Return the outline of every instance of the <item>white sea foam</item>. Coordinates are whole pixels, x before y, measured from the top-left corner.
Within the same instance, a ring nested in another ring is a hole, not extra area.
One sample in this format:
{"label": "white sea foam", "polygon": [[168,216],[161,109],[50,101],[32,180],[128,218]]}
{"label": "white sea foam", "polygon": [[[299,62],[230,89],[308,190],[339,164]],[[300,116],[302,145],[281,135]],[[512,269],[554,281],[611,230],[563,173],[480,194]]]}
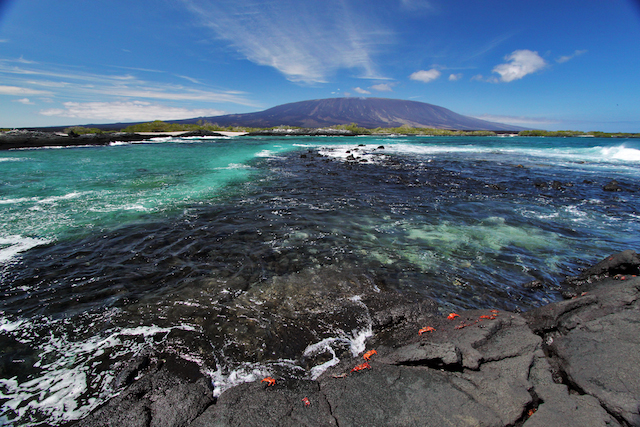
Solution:
{"label": "white sea foam", "polygon": [[267,150],[265,149],[255,154],[256,157],[265,157],[263,158],[273,157],[274,155],[274,154],[271,150]]}
{"label": "white sea foam", "polygon": [[58,196],[52,196],[40,198],[38,197],[27,197],[4,199],[0,199],[0,205],[5,205],[25,203],[31,202],[35,204],[53,204],[60,201],[71,200],[77,199],[92,193],[91,191],[87,191],[83,192],[73,192]]}
{"label": "white sea foam", "polygon": [[50,240],[27,237],[19,236],[21,235],[10,235],[12,236],[0,237],[0,263],[4,263],[16,257],[19,253],[24,252],[34,247],[46,244],[50,242]]}
{"label": "white sea foam", "polygon": [[218,397],[223,392],[228,389],[243,383],[252,382],[270,375],[269,371],[262,365],[246,363],[226,374],[222,372],[222,368],[218,368],[218,370],[209,374],[212,379],[212,383],[214,388],[213,393],[214,397]]}
{"label": "white sea foam", "polygon": [[219,170],[224,170],[243,169],[252,169],[252,167],[248,165],[236,163],[231,163],[227,165],[229,166],[223,167],[218,167],[214,169]]}
{"label": "white sea foam", "polygon": [[333,357],[331,359],[319,365],[312,367],[310,371],[310,377],[314,380],[321,376],[326,370],[333,366],[337,365],[340,361],[332,347],[332,345],[339,341],[343,341],[339,338],[327,338],[319,342],[309,345],[305,350],[303,354],[306,358],[327,352]]}
{"label": "white sea foam", "polygon": [[[54,326],[69,320],[34,319],[11,320],[0,318],[0,330],[11,335],[20,342],[39,347],[38,359],[33,366],[40,369],[37,375],[22,383],[16,378],[0,378],[0,399],[4,400],[0,413],[0,417],[16,416],[21,425],[33,425],[33,421],[43,416],[58,422],[78,420],[114,394],[112,387],[114,378],[110,370],[99,372],[95,371],[96,366],[101,364],[100,359],[107,352],[112,360],[128,355],[137,354],[152,343],[165,338],[173,329],[194,330],[192,326],[182,325],[171,328],[153,326],[142,326],[109,331],[104,335],[77,341],[70,339],[66,332],[55,334],[41,334],[42,327],[63,331],[71,325],[63,325],[60,329]],[[91,397],[82,397],[90,388],[98,392]]]}
{"label": "white sea foam", "polygon": [[366,161],[366,163],[376,163],[385,158],[384,151],[376,149],[380,144],[361,147],[363,146],[354,148],[354,145],[336,145],[327,147],[323,147],[318,150],[321,155],[343,161]]}
{"label": "white sea foam", "polygon": [[364,147],[358,147],[358,151],[354,151],[354,145],[333,145],[320,147],[319,152],[323,155],[340,159],[346,159],[351,153],[356,157],[365,153],[369,154],[380,144],[385,145],[385,150],[380,150],[376,153],[382,153],[406,155],[429,156],[457,153],[472,153],[494,155],[516,155],[520,158],[545,158],[551,160],[565,162],[578,162],[582,161],[593,162],[640,162],[640,150],[623,145],[607,147],[600,146],[590,147],[558,146],[541,147],[514,145],[491,146],[471,143],[464,145],[457,143],[440,142],[436,143],[427,143],[420,138],[415,142],[401,138],[387,138],[377,140],[375,144]]}
{"label": "white sea foam", "polygon": [[623,145],[611,147],[604,147],[600,149],[601,154],[604,159],[610,159],[633,162],[637,162],[640,161],[640,150],[632,148],[628,148],[623,143]]}
{"label": "white sea foam", "polygon": [[42,199],[38,200],[38,203],[42,203],[46,204],[49,203],[53,203],[64,200],[68,200],[75,199],[79,198],[84,195],[89,193],[91,192],[73,192],[60,196],[52,196]]}
{"label": "white sea foam", "polygon": [[25,322],[25,321],[21,319],[16,321],[9,321],[8,319],[4,318],[0,318],[0,331],[7,332],[9,333],[14,331],[21,327]]}
{"label": "white sea foam", "polygon": [[[324,353],[329,353],[333,358],[319,365],[312,367],[309,373],[310,377],[315,380],[319,377],[328,369],[333,366],[337,365],[340,361],[336,354],[334,347],[343,347],[348,346],[353,357],[360,355],[366,348],[366,340],[374,335],[370,321],[367,326],[359,330],[354,330],[349,333],[339,330],[337,336],[326,338],[316,343],[311,344],[303,351],[303,356],[308,357],[312,357]],[[357,297],[353,297],[352,301],[361,302]]]}
{"label": "white sea foam", "polygon": [[37,201],[37,199],[35,198],[16,198],[14,199],[0,199],[0,205],[5,204],[17,204],[32,201]]}

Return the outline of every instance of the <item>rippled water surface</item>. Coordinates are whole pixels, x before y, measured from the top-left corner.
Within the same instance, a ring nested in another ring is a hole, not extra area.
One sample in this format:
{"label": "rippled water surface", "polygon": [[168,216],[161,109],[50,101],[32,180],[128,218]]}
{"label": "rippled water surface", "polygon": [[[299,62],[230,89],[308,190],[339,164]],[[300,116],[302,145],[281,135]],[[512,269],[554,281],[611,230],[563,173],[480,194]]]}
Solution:
{"label": "rippled water surface", "polygon": [[[385,301],[399,298],[435,300],[442,310],[477,308],[526,309],[559,299],[562,277],[615,251],[640,247],[640,147],[636,141],[588,138],[427,138],[423,137],[295,138],[248,137],[233,139],[162,139],[149,143],[83,148],[0,151],[0,381],[1,423],[17,425],[58,424],[81,417],[120,389],[117,366],[144,352],[171,352],[195,361],[211,377],[217,394],[233,384],[275,372],[298,377],[314,377],[344,354],[359,354],[372,330],[371,317]],[[533,290],[522,285],[537,278],[546,286]],[[615,179],[622,191],[605,191],[603,187]]]}

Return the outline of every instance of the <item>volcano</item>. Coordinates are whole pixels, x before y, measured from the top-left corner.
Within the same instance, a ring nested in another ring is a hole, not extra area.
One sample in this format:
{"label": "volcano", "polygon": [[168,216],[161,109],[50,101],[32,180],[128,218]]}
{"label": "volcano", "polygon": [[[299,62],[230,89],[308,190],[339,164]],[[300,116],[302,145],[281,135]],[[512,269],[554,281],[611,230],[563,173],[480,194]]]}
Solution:
{"label": "volcano", "polygon": [[309,128],[315,128],[355,123],[360,127],[371,128],[386,128],[403,126],[460,130],[486,130],[497,131],[524,130],[520,127],[482,120],[456,113],[446,108],[426,103],[396,99],[374,98],[332,98],[328,99],[310,100],[280,105],[263,111],[243,114],[233,114],[173,121],[177,123],[196,123],[201,120],[222,126],[272,127],[279,126],[291,126]]}

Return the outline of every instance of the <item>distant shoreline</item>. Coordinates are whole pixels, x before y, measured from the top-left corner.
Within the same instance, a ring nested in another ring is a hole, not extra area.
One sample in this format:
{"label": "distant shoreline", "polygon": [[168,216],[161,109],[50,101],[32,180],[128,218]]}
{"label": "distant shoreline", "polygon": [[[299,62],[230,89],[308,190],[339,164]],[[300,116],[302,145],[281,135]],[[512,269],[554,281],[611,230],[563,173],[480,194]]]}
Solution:
{"label": "distant shoreline", "polygon": [[124,132],[89,134],[78,135],[55,132],[48,132],[21,130],[0,132],[0,150],[22,149],[52,147],[97,146],[103,146],[118,142],[138,142],[147,141],[156,137],[187,137],[191,136],[196,137],[208,136],[231,137],[245,135],[247,132],[236,132],[222,131],[218,132],[200,131],[152,132],[140,132],[130,133]]}
{"label": "distant shoreline", "polygon": [[80,134],[47,131],[27,130],[15,130],[0,132],[0,151],[5,150],[51,147],[103,146],[118,142],[139,142],[146,141],[159,137],[217,137],[264,136],[386,136],[392,135],[407,136],[488,136],[511,137],[519,136],[530,137],[592,137],[615,138],[640,138],[640,134],[612,134],[596,132],[589,133],[566,131],[525,131],[521,132],[503,131],[460,131],[436,129],[408,128],[392,128],[385,132],[378,130],[374,132],[368,129],[343,127],[319,128],[300,128],[278,127],[269,129],[261,129],[246,131],[211,131],[206,129],[156,132],[109,132]]}

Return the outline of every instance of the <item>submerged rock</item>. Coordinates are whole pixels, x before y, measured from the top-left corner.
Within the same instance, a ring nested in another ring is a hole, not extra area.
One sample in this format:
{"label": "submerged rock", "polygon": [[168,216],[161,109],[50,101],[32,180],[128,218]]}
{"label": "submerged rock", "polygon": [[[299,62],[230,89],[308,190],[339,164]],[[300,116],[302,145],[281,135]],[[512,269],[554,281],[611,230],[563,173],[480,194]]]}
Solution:
{"label": "submerged rock", "polygon": [[616,180],[612,180],[607,184],[603,186],[603,190],[608,191],[614,192],[618,192],[623,191],[619,184]]}
{"label": "submerged rock", "polygon": [[272,387],[260,382],[246,383],[223,392],[215,403],[204,378],[162,368],[154,370],[132,384],[120,395],[79,423],[83,426],[101,425],[232,426],[260,425],[287,426],[357,426],[362,425],[451,426],[640,426],[640,278],[632,276],[640,266],[638,255],[631,250],[607,258],[581,274],[580,281],[590,284],[588,290],[576,298],[547,305],[522,314],[492,310],[470,310],[448,317],[436,313],[432,304],[408,303],[405,299],[371,305],[374,336],[368,340],[368,349],[377,349],[366,367],[361,357],[344,357],[315,380],[278,377]]}

